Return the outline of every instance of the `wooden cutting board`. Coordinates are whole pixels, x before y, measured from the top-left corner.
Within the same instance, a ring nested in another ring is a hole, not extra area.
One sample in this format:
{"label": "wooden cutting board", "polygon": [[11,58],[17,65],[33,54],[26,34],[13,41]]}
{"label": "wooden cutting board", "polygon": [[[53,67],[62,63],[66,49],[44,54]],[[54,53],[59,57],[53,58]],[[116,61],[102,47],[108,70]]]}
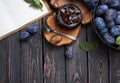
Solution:
{"label": "wooden cutting board", "polygon": [[[49,16],[48,17],[46,21],[48,26],[52,29],[60,32],[66,34],[73,36],[77,38],[81,29],[81,26],[79,25],[76,29],[70,30],[66,30],[61,28],[61,27],[58,23],[56,19],[56,13],[55,12]],[[89,23],[91,19],[91,15],[90,12],[83,3],[79,2],[71,2],[65,1],[67,2],[63,2],[65,3],[61,5],[64,5],[70,3],[72,3],[78,6],[81,10],[83,17],[82,23],[81,24],[85,24]],[[59,46],[69,44],[73,42],[74,41],[64,36],[60,35],[59,36],[60,37],[62,38],[60,42],[54,43],[55,46]],[[53,42],[51,41],[51,37],[52,39],[55,35],[58,35],[56,33],[52,32],[48,33],[44,32],[44,36],[45,38],[49,43],[53,44]],[[57,37],[59,37],[57,36],[55,36]]]}
{"label": "wooden cutting board", "polygon": [[[46,21],[48,26],[52,29],[62,33],[70,35],[76,37],[78,37],[79,31],[80,33],[80,29],[81,29],[79,25],[76,29],[72,30],[67,30],[61,29],[61,25],[60,27],[56,19],[56,14],[54,13],[52,14],[48,17]],[[61,36],[62,40],[58,43],[53,45],[58,46],[59,46],[72,43],[74,41],[66,37],[58,34],[60,36]],[[49,43],[53,44],[51,41],[51,39],[54,35],[58,35],[56,33],[52,32],[48,33],[44,32],[44,36]],[[43,28],[44,28],[44,27],[43,26]]]}

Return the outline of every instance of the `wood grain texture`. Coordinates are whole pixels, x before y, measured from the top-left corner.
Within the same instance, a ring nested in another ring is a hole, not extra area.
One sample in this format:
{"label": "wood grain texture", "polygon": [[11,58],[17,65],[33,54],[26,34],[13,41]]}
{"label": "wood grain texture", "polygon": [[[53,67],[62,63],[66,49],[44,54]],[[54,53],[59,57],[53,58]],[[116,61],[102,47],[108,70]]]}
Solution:
{"label": "wood grain texture", "polygon": [[[48,43],[44,43],[44,83],[65,83],[65,65],[64,52],[64,48],[62,47],[55,47],[51,45]],[[46,42],[45,40],[44,42]]]}
{"label": "wood grain texture", "polygon": [[98,38],[94,33],[90,26],[90,24],[87,29],[88,29],[87,32],[88,37],[88,41],[89,41],[96,44],[97,45],[96,49],[95,49],[92,51],[88,52],[88,69],[89,75],[88,73],[89,78],[89,82],[87,83],[109,83],[108,80],[108,68],[109,70],[108,65],[108,49],[105,44],[101,43],[101,40],[99,39]]}
{"label": "wood grain texture", "polygon": [[39,26],[40,26],[40,29],[38,33],[32,36],[31,37],[28,41],[20,43],[22,44],[22,48],[21,63],[21,83],[43,83],[43,72],[42,67],[43,69],[42,60],[42,38],[41,29],[41,24],[37,23],[35,24]]}
{"label": "wood grain texture", "polygon": [[86,52],[82,50],[79,48],[79,44],[86,41],[86,27],[85,26],[81,26],[81,31],[77,40],[78,41],[75,41],[72,45],[73,51],[73,55],[74,55],[72,59],[68,60],[70,59],[66,59],[66,78],[67,82],[65,83],[87,83],[87,61]]}
{"label": "wood grain texture", "polygon": [[1,41],[0,44],[0,83],[8,83],[9,82],[8,71],[9,71],[8,66],[8,38],[6,39]]}
{"label": "wood grain texture", "polygon": [[[36,23],[40,28],[39,32],[36,34],[32,36],[27,41],[23,42],[20,43],[18,39],[19,37],[20,32],[10,36],[10,37],[0,41],[0,83],[120,83],[120,51],[116,51],[107,47],[106,45],[102,43],[100,39],[96,36],[92,30],[91,31],[90,25],[82,26],[81,31],[80,35],[79,33],[79,38],[72,44],[74,57],[70,59],[65,58],[65,53],[64,55],[65,50],[65,46],[59,47],[52,46],[52,45],[47,42],[43,36],[41,29],[44,27],[43,24],[43,20],[39,20],[41,21]],[[97,44],[97,48],[89,52],[86,52],[80,49],[78,45],[80,43],[85,41],[89,41],[94,43]],[[24,31],[23,29],[21,32]]]}
{"label": "wood grain texture", "polygon": [[44,47],[43,46],[44,51],[44,83],[66,83],[65,80],[65,64],[64,51],[64,47],[63,46],[61,47],[57,47],[53,46],[44,39],[43,40],[44,45],[43,43]]}
{"label": "wood grain texture", "polygon": [[112,49],[109,50],[109,54],[110,68],[110,83],[120,83],[120,52],[118,51],[116,51]]}
{"label": "wood grain texture", "polygon": [[20,72],[21,74],[20,67],[21,53],[21,49],[19,41],[19,32],[13,35],[8,38],[9,40],[8,45],[9,43],[9,48],[8,46],[9,52],[8,50],[9,55],[8,58],[9,72],[8,77],[9,75],[9,83],[20,83],[21,82],[20,79],[21,81]]}

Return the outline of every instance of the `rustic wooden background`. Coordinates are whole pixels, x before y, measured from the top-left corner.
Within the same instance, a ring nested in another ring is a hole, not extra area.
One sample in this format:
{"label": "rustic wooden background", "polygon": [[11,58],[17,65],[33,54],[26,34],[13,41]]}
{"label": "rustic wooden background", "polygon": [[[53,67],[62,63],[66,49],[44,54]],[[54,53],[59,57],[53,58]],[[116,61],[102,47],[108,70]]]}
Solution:
{"label": "rustic wooden background", "polygon": [[[31,37],[28,41],[20,43],[19,40],[19,35],[23,30],[14,34],[7,38],[1,41],[0,42],[0,83],[120,83],[120,52],[112,49],[108,47],[100,41],[100,40],[95,34],[92,30],[90,24],[86,25],[87,26],[82,25],[81,33],[79,35],[78,39],[72,44],[74,53],[74,58],[70,59],[65,58],[65,46],[57,47],[55,47],[49,44],[44,38],[42,32],[43,23],[43,19],[35,23],[40,27],[40,28],[39,32]],[[86,52],[80,49],[78,45],[82,42],[86,42],[84,41],[90,41],[95,43],[98,45],[97,48],[90,52]]]}

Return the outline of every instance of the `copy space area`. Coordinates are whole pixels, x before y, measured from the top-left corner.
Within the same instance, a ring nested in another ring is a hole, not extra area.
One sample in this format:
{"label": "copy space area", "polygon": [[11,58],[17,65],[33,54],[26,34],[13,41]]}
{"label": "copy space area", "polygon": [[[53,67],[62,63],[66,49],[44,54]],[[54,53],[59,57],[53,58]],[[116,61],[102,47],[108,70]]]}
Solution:
{"label": "copy space area", "polygon": [[41,1],[43,5],[43,11],[42,11],[38,9],[34,9],[28,6],[30,5],[25,2],[23,1],[25,0],[0,0],[0,38],[5,35],[15,30],[16,30],[26,24],[46,14],[49,12],[47,8],[43,2]]}

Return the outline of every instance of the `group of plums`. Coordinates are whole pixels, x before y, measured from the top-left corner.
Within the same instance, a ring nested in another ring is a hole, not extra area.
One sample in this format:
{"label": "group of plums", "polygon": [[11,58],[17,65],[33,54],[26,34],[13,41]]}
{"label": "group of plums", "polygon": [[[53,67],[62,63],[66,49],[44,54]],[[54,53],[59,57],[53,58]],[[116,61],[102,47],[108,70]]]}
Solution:
{"label": "group of plums", "polygon": [[120,38],[120,0],[103,0],[99,1],[99,3],[95,11],[95,20],[94,22],[97,29],[97,30],[101,36],[108,44],[113,45],[119,45],[115,43],[117,42],[116,41],[119,36]]}

